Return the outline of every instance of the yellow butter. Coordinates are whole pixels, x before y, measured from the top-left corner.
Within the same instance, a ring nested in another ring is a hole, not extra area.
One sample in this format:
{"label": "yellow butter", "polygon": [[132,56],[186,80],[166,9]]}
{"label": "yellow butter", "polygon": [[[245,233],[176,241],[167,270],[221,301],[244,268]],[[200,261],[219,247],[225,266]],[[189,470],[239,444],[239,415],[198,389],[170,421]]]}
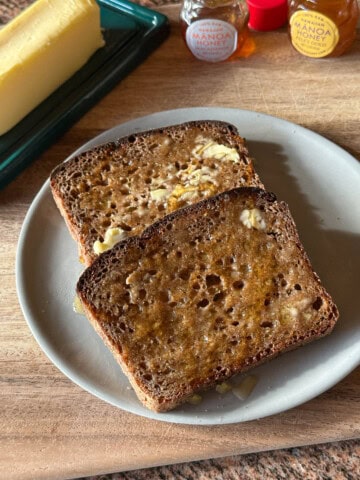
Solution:
{"label": "yellow butter", "polygon": [[100,9],[94,0],[38,0],[2,29],[0,31],[0,135],[4,134],[14,126],[41,102],[85,64],[93,53],[104,44],[100,28]]}
{"label": "yellow butter", "polygon": [[96,255],[99,255],[104,252],[110,249],[117,243],[125,239],[129,234],[120,227],[115,227],[113,228],[108,228],[105,233],[103,241],[97,240],[94,242],[93,249]]}

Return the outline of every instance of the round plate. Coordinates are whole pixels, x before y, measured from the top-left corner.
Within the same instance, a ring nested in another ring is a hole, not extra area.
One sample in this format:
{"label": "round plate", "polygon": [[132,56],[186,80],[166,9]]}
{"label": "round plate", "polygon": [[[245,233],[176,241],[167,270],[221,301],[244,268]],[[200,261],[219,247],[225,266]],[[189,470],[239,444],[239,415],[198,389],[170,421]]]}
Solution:
{"label": "round plate", "polygon": [[16,272],[18,294],[24,315],[35,338],[50,360],[66,375],[81,387],[107,402],[130,412],[158,420],[188,424],[221,424],[247,421],[278,413],[296,406],[320,394],[338,382],[360,363],[359,283],[360,261],[359,249],[360,227],[360,165],[354,158],[333,143],[306,129],[283,120],[255,112],[220,108],[195,108],[162,112],[140,118],[118,126],[93,139],[75,153],[131,133],[192,120],[205,119],[225,120],[237,126],[241,135],[245,137],[257,170],[267,189],[276,193],[279,199],[287,201],[297,224],[300,236],[315,269],[340,309],[340,318],[332,334],[320,340],[288,353],[254,370],[259,382],[247,400],[241,401],[230,392],[223,396],[213,391],[204,393],[202,403],[196,406],[186,405],[165,414],[153,413],[141,405],[120,368],[84,316],[74,313],[72,306],[75,294],[75,284],[83,268],[78,261],[77,249],[52,198],[47,181],[34,200],[25,218],[18,245]]}

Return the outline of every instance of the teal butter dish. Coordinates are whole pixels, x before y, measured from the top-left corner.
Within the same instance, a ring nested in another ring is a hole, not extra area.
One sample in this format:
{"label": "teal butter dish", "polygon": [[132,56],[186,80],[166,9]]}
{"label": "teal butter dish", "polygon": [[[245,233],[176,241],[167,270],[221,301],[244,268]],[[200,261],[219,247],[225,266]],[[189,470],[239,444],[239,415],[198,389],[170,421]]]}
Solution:
{"label": "teal butter dish", "polygon": [[105,42],[105,46],[99,49],[82,68],[15,126],[11,130],[0,137],[0,189],[4,187],[45,150],[95,104],[138,65],[165,40],[169,32],[169,23],[166,16],[142,6],[123,0],[98,0],[101,14],[101,25]]}

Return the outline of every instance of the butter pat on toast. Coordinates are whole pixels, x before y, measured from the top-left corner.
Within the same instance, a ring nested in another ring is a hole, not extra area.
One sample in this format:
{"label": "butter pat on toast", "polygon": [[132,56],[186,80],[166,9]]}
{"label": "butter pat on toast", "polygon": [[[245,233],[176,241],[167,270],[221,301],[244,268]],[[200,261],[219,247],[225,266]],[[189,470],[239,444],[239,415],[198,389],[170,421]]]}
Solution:
{"label": "butter pat on toast", "polygon": [[58,166],[51,175],[50,182],[53,195],[72,235],[78,244],[80,256],[86,265],[90,265],[98,255],[126,237],[139,234],[155,221],[171,212],[220,192],[243,186],[263,186],[254,168],[243,140],[234,126],[227,123],[216,121],[195,121],[182,124],[134,134],[88,151]]}
{"label": "butter pat on toast", "polygon": [[127,238],[100,256],[80,277],[77,287],[77,292],[87,317],[109,348],[127,376],[140,400],[151,410],[164,412],[174,408],[197,393],[276,356],[330,333],[338,317],[338,309],[313,270],[301,243],[293,220],[286,204],[277,200],[275,195],[255,187],[232,189],[171,213],[153,224],[140,235]]}

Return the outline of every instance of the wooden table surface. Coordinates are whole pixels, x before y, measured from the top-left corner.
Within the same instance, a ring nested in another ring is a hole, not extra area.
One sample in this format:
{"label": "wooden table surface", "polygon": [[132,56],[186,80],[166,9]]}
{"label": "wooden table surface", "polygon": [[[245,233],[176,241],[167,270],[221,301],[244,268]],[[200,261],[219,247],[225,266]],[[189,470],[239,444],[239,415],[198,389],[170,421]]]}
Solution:
{"label": "wooden table surface", "polygon": [[101,132],[127,120],[158,111],[184,107],[219,106],[254,110],[286,119],[311,129],[334,141],[360,160],[360,42],[359,35],[350,53],[340,58],[326,61],[311,60],[297,54],[289,44],[286,31],[253,34],[257,47],[255,53],[249,58],[229,63],[209,64],[199,62],[188,53],[183,43],[177,22],[178,6],[170,6],[159,9],[171,18],[171,34],[164,44],[102,100],[24,172],[0,193],[0,296],[0,376],[1,380],[0,429],[0,477],[5,479],[63,479],[192,460],[360,437],[360,372],[359,368],[330,390],[298,408],[261,420],[225,426],[200,427],[170,424],[142,418],[113,407],[85,392],[66,377],[48,360],[32,336],[21,312],[16,293],[14,265],[19,232],[28,207],[53,168],[79,146]]}

